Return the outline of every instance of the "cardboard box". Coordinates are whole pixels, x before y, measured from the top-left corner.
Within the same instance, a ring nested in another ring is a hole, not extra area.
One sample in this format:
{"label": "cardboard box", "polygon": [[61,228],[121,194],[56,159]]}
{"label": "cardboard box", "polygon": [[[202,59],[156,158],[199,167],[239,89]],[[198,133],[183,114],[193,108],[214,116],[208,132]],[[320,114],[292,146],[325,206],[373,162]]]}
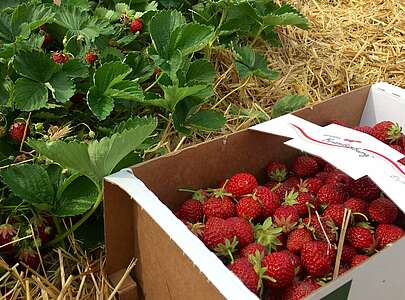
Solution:
{"label": "cardboard box", "polygon": [[[157,300],[164,299],[236,299],[259,299],[245,287],[200,240],[191,233],[172,213],[189,195],[177,191],[178,188],[197,188],[214,186],[222,179],[244,170],[251,172],[262,182],[265,178],[265,166],[271,159],[289,163],[298,151],[284,144],[288,138],[248,129],[185,149],[181,151],[140,164],[107,177],[105,183],[105,229],[107,260],[107,272],[111,274],[127,267],[133,257],[137,258],[138,262],[132,275],[138,285],[140,298]],[[367,262],[353,269],[314,293],[307,299],[370,299],[402,299],[405,292],[403,281],[405,277],[405,260],[400,259],[405,248],[405,239],[401,239],[392,246],[371,257]],[[405,127],[405,90],[383,83],[370,85],[299,111],[295,115],[324,127],[331,119],[345,120],[349,125],[373,124],[388,117]]]}

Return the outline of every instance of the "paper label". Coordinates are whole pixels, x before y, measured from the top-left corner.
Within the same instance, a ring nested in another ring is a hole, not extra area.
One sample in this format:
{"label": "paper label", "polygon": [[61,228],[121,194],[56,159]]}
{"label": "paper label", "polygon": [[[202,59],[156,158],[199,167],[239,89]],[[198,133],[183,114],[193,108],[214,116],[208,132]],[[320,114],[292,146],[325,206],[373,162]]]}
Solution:
{"label": "paper label", "polygon": [[371,136],[349,128],[334,124],[323,127],[314,124],[295,116],[289,114],[253,127],[250,129],[293,138],[285,143],[286,145],[322,158],[346,173],[354,179],[358,179],[367,175],[377,184],[386,195],[390,198],[405,212],[405,166],[397,162],[404,157],[404,155]]}

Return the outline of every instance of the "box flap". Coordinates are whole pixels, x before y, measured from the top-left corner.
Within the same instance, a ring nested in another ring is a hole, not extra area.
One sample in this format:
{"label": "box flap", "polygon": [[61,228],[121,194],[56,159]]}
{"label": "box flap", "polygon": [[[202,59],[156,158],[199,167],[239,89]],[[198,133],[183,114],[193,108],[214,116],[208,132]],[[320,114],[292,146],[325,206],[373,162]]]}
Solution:
{"label": "box flap", "polygon": [[118,186],[129,194],[151,217],[171,238],[193,262],[196,266],[210,281],[226,299],[235,299],[258,300],[257,296],[246,288],[242,282],[231,272],[227,268],[218,258],[215,254],[210,251],[172,212],[169,208],[162,203],[153,192],[148,189],[143,182],[134,176],[131,169],[125,169],[118,172],[105,178],[105,180]]}

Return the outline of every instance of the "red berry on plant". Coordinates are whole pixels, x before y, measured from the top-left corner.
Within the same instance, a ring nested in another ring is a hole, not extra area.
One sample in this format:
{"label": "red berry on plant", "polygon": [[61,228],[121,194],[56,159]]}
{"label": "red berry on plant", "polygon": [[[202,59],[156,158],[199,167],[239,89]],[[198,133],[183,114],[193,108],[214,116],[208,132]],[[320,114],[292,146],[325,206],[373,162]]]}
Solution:
{"label": "red berry on plant", "polygon": [[31,269],[36,270],[38,267],[40,263],[40,259],[38,253],[31,248],[32,247],[26,247],[28,248],[23,248],[18,251],[17,258],[19,261],[25,264],[31,268]]}
{"label": "red berry on plant", "polygon": [[26,135],[27,137],[29,133],[29,129],[24,121],[16,121],[11,125],[9,129],[9,133],[10,139],[14,141],[15,142],[20,143],[23,141],[24,137],[24,133],[26,130]]}
{"label": "red berry on plant", "polygon": [[55,63],[60,64],[64,64],[68,62],[69,60],[69,56],[67,54],[57,51],[52,53],[52,59]]}
{"label": "red berry on plant", "polygon": [[88,51],[85,55],[85,60],[88,64],[93,65],[97,59],[98,58],[96,54],[92,51]]}
{"label": "red berry on plant", "polygon": [[132,22],[130,26],[130,30],[132,33],[141,32],[142,32],[144,25],[142,20],[138,18],[134,18],[134,20]]}

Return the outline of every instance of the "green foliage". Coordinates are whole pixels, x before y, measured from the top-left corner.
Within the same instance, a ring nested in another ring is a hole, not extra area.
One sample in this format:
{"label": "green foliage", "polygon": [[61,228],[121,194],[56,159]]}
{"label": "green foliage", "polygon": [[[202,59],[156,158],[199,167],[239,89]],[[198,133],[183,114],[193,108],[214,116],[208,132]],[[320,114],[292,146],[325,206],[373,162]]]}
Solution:
{"label": "green foliage", "polygon": [[284,97],[280,100],[276,102],[272,109],[272,118],[275,118],[302,108],[308,103],[309,99],[307,96],[290,95]]}

